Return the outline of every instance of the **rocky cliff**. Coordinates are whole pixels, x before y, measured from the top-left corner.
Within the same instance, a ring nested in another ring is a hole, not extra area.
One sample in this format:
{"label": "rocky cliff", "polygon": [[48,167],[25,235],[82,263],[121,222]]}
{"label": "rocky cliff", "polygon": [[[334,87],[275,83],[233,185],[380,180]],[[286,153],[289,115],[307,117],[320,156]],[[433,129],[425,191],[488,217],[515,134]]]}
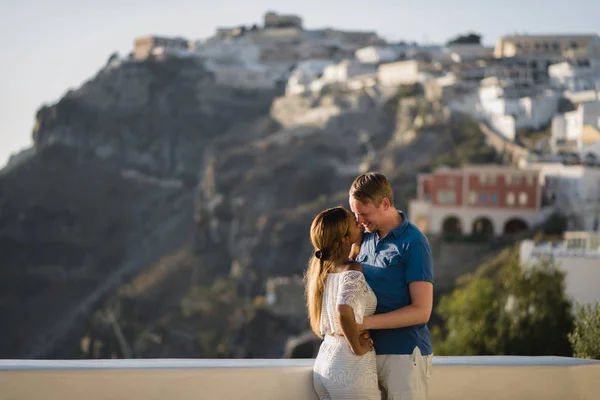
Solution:
{"label": "rocky cliff", "polygon": [[69,92],[56,104],[40,108],[34,131],[36,154],[0,174],[1,325],[14,327],[0,341],[1,357],[281,357],[288,339],[307,330],[301,295],[291,300],[293,306],[276,308],[265,296],[267,281],[273,277],[301,276],[310,252],[308,229],[313,216],[324,208],[347,203],[347,188],[358,173],[372,169],[383,170],[392,180],[400,209],[416,192],[415,174],[441,163],[494,160],[494,155],[485,144],[477,125],[460,115],[449,115],[442,104],[428,102],[415,87],[389,98],[375,89],[351,92],[335,91],[313,96],[277,97],[278,93],[240,91],[216,85],[212,76],[194,59],[130,62],[105,68],[80,88]]}

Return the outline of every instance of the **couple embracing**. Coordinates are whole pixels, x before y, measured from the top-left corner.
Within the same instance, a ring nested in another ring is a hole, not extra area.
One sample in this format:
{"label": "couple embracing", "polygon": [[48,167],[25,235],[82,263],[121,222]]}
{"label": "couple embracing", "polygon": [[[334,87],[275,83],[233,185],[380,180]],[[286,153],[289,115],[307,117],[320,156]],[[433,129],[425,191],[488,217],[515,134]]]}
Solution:
{"label": "couple embracing", "polygon": [[308,313],[312,330],[323,340],[313,368],[314,387],[320,399],[381,399],[424,400],[427,396],[427,388],[432,366],[432,345],[427,323],[431,315],[433,299],[433,266],[431,250],[427,238],[409,221],[404,213],[395,208],[392,189],[386,177],[379,173],[368,173],[357,177],[350,188],[349,197],[351,212],[342,207],[327,209],[315,217],[310,233],[315,252],[309,263],[305,278]]}

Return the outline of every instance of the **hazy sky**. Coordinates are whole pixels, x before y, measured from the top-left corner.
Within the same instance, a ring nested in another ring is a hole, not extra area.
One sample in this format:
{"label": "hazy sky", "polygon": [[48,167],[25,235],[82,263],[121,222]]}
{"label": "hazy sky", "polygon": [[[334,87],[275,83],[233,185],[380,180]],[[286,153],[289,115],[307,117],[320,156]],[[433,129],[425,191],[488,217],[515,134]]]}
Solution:
{"label": "hazy sky", "polygon": [[296,13],[301,15],[307,28],[333,27],[362,30],[374,30],[389,40],[411,40],[441,43],[457,34],[473,31],[483,34],[485,44],[493,44],[498,36],[517,32],[538,33],[600,33],[600,0],[509,0],[499,1],[477,0],[434,0],[430,1],[374,0],[357,2],[333,0],[276,1],[250,0],[104,0],[100,1],[50,0],[0,0],[0,36],[2,40],[0,64],[0,168],[12,153],[31,144],[31,130],[36,110],[43,104],[55,102],[70,88],[74,88],[93,76],[115,50],[126,56],[131,50],[134,37],[148,34],[180,35],[190,39],[210,36],[218,26],[261,23],[264,12],[270,10],[282,13]]}

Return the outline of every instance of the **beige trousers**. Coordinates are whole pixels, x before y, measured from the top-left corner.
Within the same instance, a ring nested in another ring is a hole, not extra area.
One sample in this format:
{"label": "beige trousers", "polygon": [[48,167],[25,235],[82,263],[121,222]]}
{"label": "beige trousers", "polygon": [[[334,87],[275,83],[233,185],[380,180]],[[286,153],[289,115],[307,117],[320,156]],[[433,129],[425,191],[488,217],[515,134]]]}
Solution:
{"label": "beige trousers", "polygon": [[432,372],[432,355],[423,356],[418,347],[416,347],[411,355],[377,355],[376,357],[379,385],[382,393],[382,400],[426,400],[427,396],[428,382]]}

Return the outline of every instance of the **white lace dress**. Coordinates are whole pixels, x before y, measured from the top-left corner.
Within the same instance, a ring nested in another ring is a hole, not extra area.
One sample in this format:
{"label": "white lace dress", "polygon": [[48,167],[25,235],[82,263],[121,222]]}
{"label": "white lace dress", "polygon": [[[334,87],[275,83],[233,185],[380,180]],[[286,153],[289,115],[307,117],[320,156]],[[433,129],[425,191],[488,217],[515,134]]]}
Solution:
{"label": "white lace dress", "polygon": [[344,304],[350,305],[353,309],[357,323],[362,323],[364,315],[373,315],[376,309],[377,301],[375,295],[365,280],[363,272],[351,270],[340,273],[333,273],[328,275],[325,285],[322,307],[321,324],[321,332],[324,338],[314,365],[313,372],[314,386],[320,399],[375,399],[380,400],[380,393],[378,386],[375,351],[359,356],[353,354],[343,334],[337,315],[337,305]]}

